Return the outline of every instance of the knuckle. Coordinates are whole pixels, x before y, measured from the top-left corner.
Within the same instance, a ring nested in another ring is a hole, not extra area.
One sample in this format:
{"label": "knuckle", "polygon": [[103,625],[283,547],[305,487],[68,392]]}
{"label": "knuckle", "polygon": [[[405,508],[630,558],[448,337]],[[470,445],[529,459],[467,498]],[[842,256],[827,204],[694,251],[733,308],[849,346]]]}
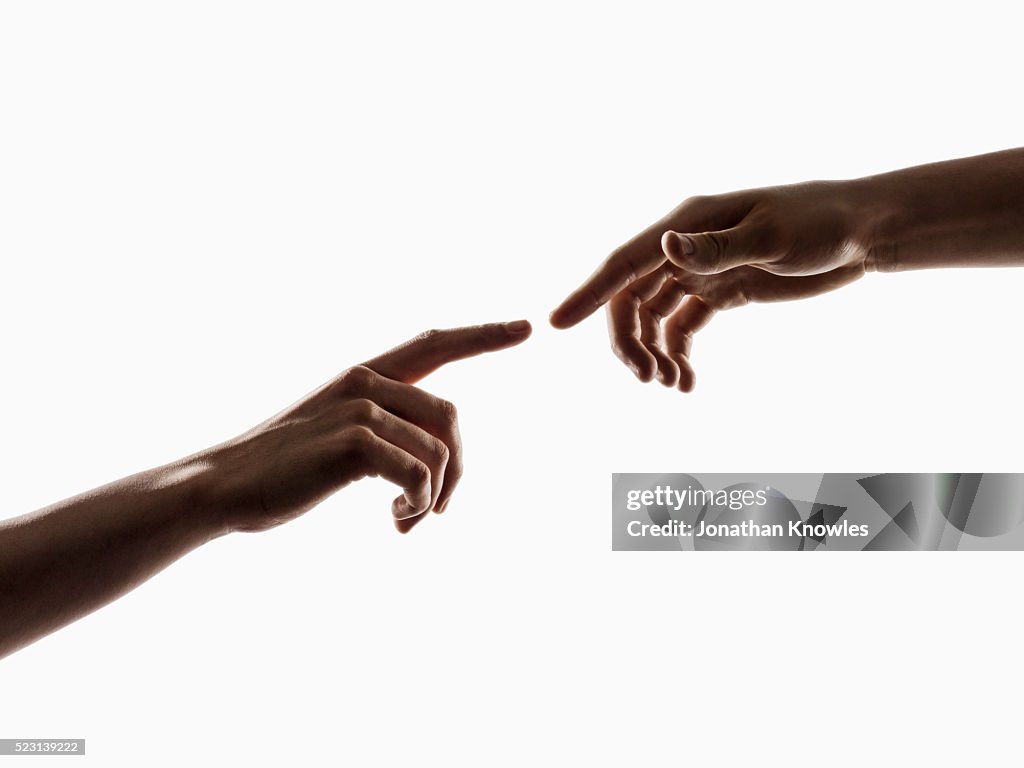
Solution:
{"label": "knuckle", "polygon": [[615,249],[608,258],[607,261],[619,263],[626,267],[630,283],[636,280],[639,273],[637,263],[629,244],[626,244]]}
{"label": "knuckle", "polygon": [[439,404],[439,409],[441,417],[446,425],[452,425],[456,424],[458,420],[458,412],[456,407],[452,402],[445,400],[441,400]]}
{"label": "knuckle", "polygon": [[709,256],[714,257],[720,257],[728,245],[728,235],[723,232],[711,232],[706,234],[705,238],[709,248]]}
{"label": "knuckle", "polygon": [[417,487],[430,485],[431,477],[431,473],[429,468],[422,462],[416,461],[412,466],[412,479]]}
{"label": "knuckle", "polygon": [[632,252],[626,251],[621,257],[622,261],[625,265],[628,271],[628,276],[631,283],[637,280],[639,274],[639,267],[635,258],[632,254]]}
{"label": "knuckle", "polygon": [[350,394],[363,391],[371,385],[375,377],[374,372],[365,366],[357,365],[345,371],[339,378],[338,382],[340,391],[345,394]]}
{"label": "knuckle", "polygon": [[380,412],[379,406],[371,400],[364,398],[359,398],[350,402],[351,415],[356,424],[367,425],[377,422]]}
{"label": "knuckle", "polygon": [[626,349],[619,339],[613,338],[611,342],[611,348],[614,355],[623,363],[628,365],[632,362]]}
{"label": "knuckle", "polygon": [[364,453],[370,450],[374,440],[374,435],[371,429],[364,426],[358,425],[348,428],[345,432],[345,440],[348,445],[355,450]]}
{"label": "knuckle", "polygon": [[457,431],[453,431],[444,442],[448,453],[449,464],[453,467],[461,467],[463,451],[461,439]]}
{"label": "knuckle", "polygon": [[722,264],[728,245],[728,235],[717,232],[712,232],[705,235],[705,240],[707,247],[706,253],[704,257],[704,261],[706,265],[713,268],[717,268]]}
{"label": "knuckle", "polygon": [[416,336],[415,341],[429,344],[433,344],[437,342],[443,334],[442,330],[436,328],[432,328],[422,332]]}
{"label": "knuckle", "polygon": [[451,486],[463,476],[464,468],[461,455],[453,454],[450,459],[446,472],[446,483]]}
{"label": "knuckle", "polygon": [[450,454],[448,446],[441,440],[435,438],[432,442],[431,447],[431,451],[436,458],[441,463],[445,463],[449,460]]}
{"label": "knuckle", "polygon": [[657,328],[664,317],[660,307],[651,301],[638,306],[638,314],[641,324],[642,330],[650,330],[652,326]]}

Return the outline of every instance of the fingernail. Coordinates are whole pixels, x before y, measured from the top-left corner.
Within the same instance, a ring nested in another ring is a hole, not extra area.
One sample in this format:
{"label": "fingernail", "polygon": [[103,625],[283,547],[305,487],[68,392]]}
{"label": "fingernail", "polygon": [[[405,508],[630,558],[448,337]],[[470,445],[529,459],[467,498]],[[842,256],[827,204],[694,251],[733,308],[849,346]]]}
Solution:
{"label": "fingernail", "polygon": [[684,255],[693,255],[696,251],[696,246],[694,240],[688,236],[676,234],[676,238],[678,239],[681,248]]}
{"label": "fingernail", "polygon": [[435,514],[442,514],[446,510],[448,505],[450,502],[450,497],[445,500],[442,504],[435,509]]}
{"label": "fingernail", "polygon": [[521,334],[527,332],[530,328],[530,323],[525,320],[518,320],[506,324],[506,329],[509,333],[516,334]]}

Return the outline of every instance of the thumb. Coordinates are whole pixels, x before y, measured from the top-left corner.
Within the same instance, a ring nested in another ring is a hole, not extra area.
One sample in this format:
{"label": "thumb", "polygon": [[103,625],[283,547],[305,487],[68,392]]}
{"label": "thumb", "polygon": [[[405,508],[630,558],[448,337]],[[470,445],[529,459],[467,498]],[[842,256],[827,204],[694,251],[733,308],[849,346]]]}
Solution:
{"label": "thumb", "polygon": [[446,364],[458,360],[511,347],[523,342],[530,336],[532,329],[528,321],[505,322],[443,330],[430,330],[367,362],[365,366],[388,378],[411,385]]}
{"label": "thumb", "polygon": [[664,233],[661,243],[664,254],[673,264],[695,274],[716,274],[740,266],[764,261],[763,255],[756,253],[756,238],[753,226],[740,226],[729,229],[702,233],[680,233],[669,231]]}

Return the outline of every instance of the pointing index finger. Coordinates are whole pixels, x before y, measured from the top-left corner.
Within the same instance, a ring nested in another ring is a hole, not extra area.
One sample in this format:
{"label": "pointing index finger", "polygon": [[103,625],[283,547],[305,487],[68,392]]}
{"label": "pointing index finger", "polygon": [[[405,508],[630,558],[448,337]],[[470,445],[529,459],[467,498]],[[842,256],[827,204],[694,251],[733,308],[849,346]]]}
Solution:
{"label": "pointing index finger", "polygon": [[574,291],[551,313],[550,321],[553,326],[560,329],[568,328],[580,322],[605,304],[616,294],[636,280],[657,269],[666,259],[660,247],[660,231],[648,231],[638,238],[615,251],[602,264],[581,286]]}
{"label": "pointing index finger", "polygon": [[734,227],[749,213],[754,204],[749,193],[742,192],[718,196],[689,198],[671,212],[612,253],[592,275],[551,313],[550,321],[553,326],[560,329],[568,328],[582,321],[630,284],[652,272],[667,260],[661,241],[666,230],[685,232],[706,232]]}
{"label": "pointing index finger", "polygon": [[411,385],[446,364],[462,359],[515,346],[529,338],[532,329],[528,321],[518,321],[472,326],[453,329],[428,331],[365,363],[365,366],[388,378]]}

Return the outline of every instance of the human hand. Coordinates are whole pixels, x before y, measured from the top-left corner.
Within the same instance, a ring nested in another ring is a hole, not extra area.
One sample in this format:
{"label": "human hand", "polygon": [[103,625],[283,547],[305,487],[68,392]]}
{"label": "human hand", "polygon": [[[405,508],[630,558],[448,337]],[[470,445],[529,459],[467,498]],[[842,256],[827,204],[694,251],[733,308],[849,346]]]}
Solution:
{"label": "human hand", "polygon": [[391,507],[395,525],[401,533],[409,532],[430,510],[443,513],[462,474],[462,449],[454,405],[411,385],[449,362],[514,346],[528,338],[532,329],[526,320],[448,330],[427,332],[378,357],[347,370],[300,401],[236,439],[197,456],[190,463],[206,467],[208,492],[225,512],[227,530],[262,531],[295,518],[350,483],[365,477],[380,476],[403,488]]}
{"label": "human hand", "polygon": [[874,217],[867,212],[871,197],[855,182],[814,182],[687,199],[669,214],[614,251],[597,270],[550,315],[555,328],[572,327],[606,303],[613,351],[644,383],[656,378],[664,385],[691,392],[696,379],[689,360],[693,337],[718,311],[748,304],[805,298],[839,288],[875,268],[873,239]]}

